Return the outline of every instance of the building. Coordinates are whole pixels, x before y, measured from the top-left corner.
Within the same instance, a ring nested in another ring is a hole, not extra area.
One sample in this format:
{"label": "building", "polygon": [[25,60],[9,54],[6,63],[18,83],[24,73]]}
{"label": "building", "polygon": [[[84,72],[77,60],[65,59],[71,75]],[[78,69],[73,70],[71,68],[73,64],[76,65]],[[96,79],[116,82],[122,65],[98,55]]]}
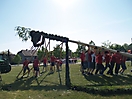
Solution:
{"label": "building", "polygon": [[33,50],[29,50],[25,49],[27,50],[22,50],[17,53],[19,56],[20,54],[20,56],[22,60],[21,62],[24,62],[25,58],[32,62],[33,62],[34,57],[37,56],[37,51]]}

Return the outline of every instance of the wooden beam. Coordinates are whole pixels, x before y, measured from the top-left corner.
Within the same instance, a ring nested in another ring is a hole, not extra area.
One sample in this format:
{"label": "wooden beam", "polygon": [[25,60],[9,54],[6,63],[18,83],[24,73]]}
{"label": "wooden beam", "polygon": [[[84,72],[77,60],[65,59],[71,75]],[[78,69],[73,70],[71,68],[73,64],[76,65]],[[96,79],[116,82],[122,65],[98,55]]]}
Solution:
{"label": "wooden beam", "polygon": [[[115,50],[107,48],[94,45],[92,45],[78,41],[70,40],[68,41],[70,42],[83,45],[86,46],[93,47],[91,48],[96,48],[96,47],[105,51],[107,51],[114,52],[114,53],[118,51],[116,50]],[[132,58],[132,54],[131,54],[127,52],[121,52],[120,50],[120,54],[127,57]]]}

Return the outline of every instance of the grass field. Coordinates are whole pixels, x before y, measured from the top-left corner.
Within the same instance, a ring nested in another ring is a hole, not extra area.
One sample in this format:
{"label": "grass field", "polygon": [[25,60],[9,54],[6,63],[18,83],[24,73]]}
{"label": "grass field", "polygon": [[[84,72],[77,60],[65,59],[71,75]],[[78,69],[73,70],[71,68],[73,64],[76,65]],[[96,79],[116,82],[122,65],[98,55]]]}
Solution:
{"label": "grass field", "polygon": [[[53,74],[49,74],[49,72],[47,72],[43,73],[40,77],[36,78],[32,77],[32,71],[29,78],[25,76],[23,79],[17,80],[16,77],[17,75],[20,71],[22,67],[20,66],[13,66],[11,72],[7,74],[3,74],[2,77],[3,81],[1,83],[0,95],[0,99],[131,99],[132,97],[131,91],[132,87],[132,74],[130,71],[132,68],[132,67],[128,61],[127,63],[127,68],[128,68],[124,73],[124,75],[113,76],[107,75],[102,76],[96,75],[86,76],[88,75],[82,75],[79,71],[80,65],[78,64],[70,64],[70,69],[71,85],[72,83],[71,89],[68,89],[65,85],[65,67],[64,65],[62,71],[58,72],[54,72]],[[42,69],[41,66],[40,69]],[[121,95],[120,93],[121,91]]]}

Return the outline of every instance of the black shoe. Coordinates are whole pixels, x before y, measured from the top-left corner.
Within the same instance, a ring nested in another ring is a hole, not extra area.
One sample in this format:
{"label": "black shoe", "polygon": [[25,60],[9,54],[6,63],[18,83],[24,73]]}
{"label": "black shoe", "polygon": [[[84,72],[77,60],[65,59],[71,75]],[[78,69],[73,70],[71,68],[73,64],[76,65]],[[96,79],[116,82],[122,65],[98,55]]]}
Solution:
{"label": "black shoe", "polygon": [[93,75],[93,73],[90,73],[90,75]]}
{"label": "black shoe", "polygon": [[110,73],[110,75],[115,75],[112,73]]}
{"label": "black shoe", "polygon": [[108,72],[105,74],[109,75],[111,73]]}
{"label": "black shoe", "polygon": [[82,75],[83,74],[86,72],[82,71]]}

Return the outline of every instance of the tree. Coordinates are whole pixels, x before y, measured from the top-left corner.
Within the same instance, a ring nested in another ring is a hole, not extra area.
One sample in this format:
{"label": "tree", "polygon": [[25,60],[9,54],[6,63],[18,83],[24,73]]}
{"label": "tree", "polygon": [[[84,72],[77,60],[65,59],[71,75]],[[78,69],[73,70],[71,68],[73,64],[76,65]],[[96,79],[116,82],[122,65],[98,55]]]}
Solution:
{"label": "tree", "polygon": [[92,40],[88,43],[91,45],[95,45],[95,44]]}
{"label": "tree", "polygon": [[117,44],[112,44],[108,47],[115,50],[119,50],[120,51],[125,49],[121,46],[122,45]]}
{"label": "tree", "polygon": [[72,54],[72,50],[69,49],[69,57],[72,58],[73,57]]}
{"label": "tree", "polygon": [[111,43],[108,39],[107,41],[102,42],[102,46],[108,48],[110,47]]}
{"label": "tree", "polygon": [[59,45],[57,44],[55,48],[54,46],[53,52],[54,56],[60,58],[62,58],[63,55],[64,57],[63,52],[63,48]]}
{"label": "tree", "polygon": [[43,51],[39,49],[37,53],[38,59],[41,60],[42,60],[43,55],[44,55]]}
{"label": "tree", "polygon": [[63,50],[62,53],[62,58],[66,58],[66,51]]}
{"label": "tree", "polygon": [[37,55],[39,60],[42,60],[44,56],[45,57],[48,57],[48,50],[42,46],[42,48],[38,50]]}
{"label": "tree", "polygon": [[126,52],[127,51],[124,46],[121,46],[120,49],[120,51]]}
{"label": "tree", "polygon": [[132,50],[132,43],[128,46],[128,50]]}
{"label": "tree", "polygon": [[76,52],[72,52],[72,57],[78,57],[78,53]]}
{"label": "tree", "polygon": [[78,44],[78,48],[77,48],[75,53],[78,54],[77,57],[80,57],[80,53],[83,51],[86,51],[86,46],[84,46],[80,44]]}
{"label": "tree", "polygon": [[16,54],[13,60],[13,62],[19,64],[21,62],[21,58],[20,55],[17,54],[17,56]]}
{"label": "tree", "polygon": [[21,37],[22,41],[26,41],[30,38],[30,34],[29,34],[31,30],[30,28],[20,27],[22,26],[19,26],[15,27],[15,30],[17,34],[19,37],[20,39]]}
{"label": "tree", "polygon": [[121,46],[123,46],[125,50],[128,50],[128,46],[130,46],[126,43],[125,43]]}

